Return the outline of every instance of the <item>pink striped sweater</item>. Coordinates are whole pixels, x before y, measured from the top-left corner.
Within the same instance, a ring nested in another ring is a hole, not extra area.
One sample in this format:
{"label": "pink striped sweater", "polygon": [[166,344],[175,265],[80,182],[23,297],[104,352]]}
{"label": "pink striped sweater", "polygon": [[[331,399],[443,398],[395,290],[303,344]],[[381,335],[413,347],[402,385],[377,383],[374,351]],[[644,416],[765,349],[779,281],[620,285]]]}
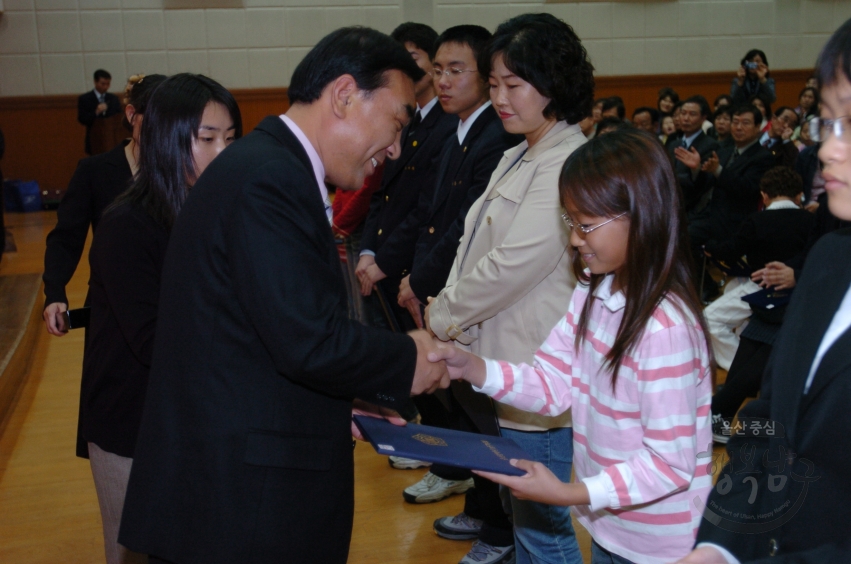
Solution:
{"label": "pink striped sweater", "polygon": [[701,517],[701,508],[713,483],[708,469],[710,458],[696,457],[700,451],[711,451],[711,368],[702,329],[692,315],[685,315],[667,298],[654,312],[638,344],[623,360],[614,392],[610,373],[602,368],[606,352],[610,350],[623,316],[625,298],[622,292],[611,293],[612,274],[603,280],[591,299],[595,300],[590,312],[587,337],[578,351],[573,345],[578,319],[588,295],[588,286],[577,285],[567,315],[558,323],[536,354],[533,366],[487,360],[487,380],[481,390],[501,402],[529,411],[553,416],[572,408],[574,439],[574,468],[577,478],[588,486],[592,504],[572,507],[573,513],[602,547],[637,563],[659,563],[675,561],[690,552]]}

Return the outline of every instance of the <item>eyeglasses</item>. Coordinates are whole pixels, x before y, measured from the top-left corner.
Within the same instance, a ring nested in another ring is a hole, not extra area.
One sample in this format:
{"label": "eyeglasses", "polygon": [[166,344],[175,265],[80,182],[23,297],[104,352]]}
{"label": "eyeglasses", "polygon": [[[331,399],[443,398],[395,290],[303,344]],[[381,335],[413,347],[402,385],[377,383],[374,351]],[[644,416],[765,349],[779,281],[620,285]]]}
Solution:
{"label": "eyeglasses", "polygon": [[[844,143],[851,144],[851,116],[843,116],[835,119],[819,118],[813,119],[810,123],[810,133],[813,140],[825,142],[829,134],[833,134],[838,140]],[[816,133],[815,137],[812,133]]]}
{"label": "eyeglasses", "polygon": [[434,80],[439,80],[443,74],[444,75],[451,80],[459,76],[464,73],[469,72],[478,72],[478,69],[460,69],[451,67],[445,70],[433,69],[432,74]]}
{"label": "eyeglasses", "polygon": [[561,216],[568,228],[572,230],[577,228],[583,235],[587,235],[593,231],[623,216],[628,212],[624,212],[601,223],[594,226],[587,226],[573,222],[565,212]]}

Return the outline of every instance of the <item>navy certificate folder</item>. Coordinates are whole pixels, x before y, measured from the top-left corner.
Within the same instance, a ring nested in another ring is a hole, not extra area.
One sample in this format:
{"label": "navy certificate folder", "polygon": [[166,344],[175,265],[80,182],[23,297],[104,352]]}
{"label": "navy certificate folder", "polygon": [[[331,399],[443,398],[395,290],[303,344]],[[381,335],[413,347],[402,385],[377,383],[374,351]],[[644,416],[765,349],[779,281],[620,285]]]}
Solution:
{"label": "navy certificate folder", "polygon": [[385,420],[366,416],[354,415],[353,419],[365,438],[370,442],[378,453],[385,455],[392,455],[439,463],[459,467],[517,476],[526,475],[524,471],[510,465],[510,458],[531,460],[531,456],[510,439],[445,429],[423,425],[409,424],[405,426],[397,426]]}

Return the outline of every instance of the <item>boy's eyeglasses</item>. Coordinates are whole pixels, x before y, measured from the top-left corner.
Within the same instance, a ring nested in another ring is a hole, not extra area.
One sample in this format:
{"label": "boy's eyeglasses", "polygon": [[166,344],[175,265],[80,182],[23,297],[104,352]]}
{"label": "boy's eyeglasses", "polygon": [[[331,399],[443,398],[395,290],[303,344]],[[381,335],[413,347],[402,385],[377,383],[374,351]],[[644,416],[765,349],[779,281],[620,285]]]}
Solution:
{"label": "boy's eyeglasses", "polygon": [[601,223],[594,226],[587,226],[573,222],[565,212],[561,216],[568,228],[572,230],[577,228],[584,236],[599,228],[627,214],[627,212],[624,212]]}
{"label": "boy's eyeglasses", "polygon": [[432,72],[433,80],[439,80],[443,74],[444,75],[451,80],[458,77],[466,72],[478,72],[478,69],[462,69],[454,68],[450,67],[445,70],[434,69]]}

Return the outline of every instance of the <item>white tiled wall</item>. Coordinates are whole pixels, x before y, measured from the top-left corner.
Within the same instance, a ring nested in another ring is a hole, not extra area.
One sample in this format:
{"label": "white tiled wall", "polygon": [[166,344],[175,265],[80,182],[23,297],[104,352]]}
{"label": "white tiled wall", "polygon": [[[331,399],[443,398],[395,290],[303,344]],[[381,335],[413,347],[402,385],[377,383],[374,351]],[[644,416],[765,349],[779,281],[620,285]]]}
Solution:
{"label": "white tiled wall", "polygon": [[90,88],[93,70],[104,67],[114,75],[113,90],[119,90],[126,75],[138,72],[201,72],[214,77],[230,88],[285,86],[293,69],[313,44],[330,31],[344,25],[364,24],[388,33],[411,14],[439,30],[462,23],[477,23],[491,29],[511,16],[530,11],[549,11],[571,24],[584,41],[599,75],[614,75],[733,71],[742,55],[753,46],[765,50],[772,68],[809,68],[830,33],[851,15],[851,0],[636,0],[547,3],[536,0],[244,0],[241,9],[164,10],[162,0],[3,0],[6,12],[0,18],[0,96],[78,93]]}

